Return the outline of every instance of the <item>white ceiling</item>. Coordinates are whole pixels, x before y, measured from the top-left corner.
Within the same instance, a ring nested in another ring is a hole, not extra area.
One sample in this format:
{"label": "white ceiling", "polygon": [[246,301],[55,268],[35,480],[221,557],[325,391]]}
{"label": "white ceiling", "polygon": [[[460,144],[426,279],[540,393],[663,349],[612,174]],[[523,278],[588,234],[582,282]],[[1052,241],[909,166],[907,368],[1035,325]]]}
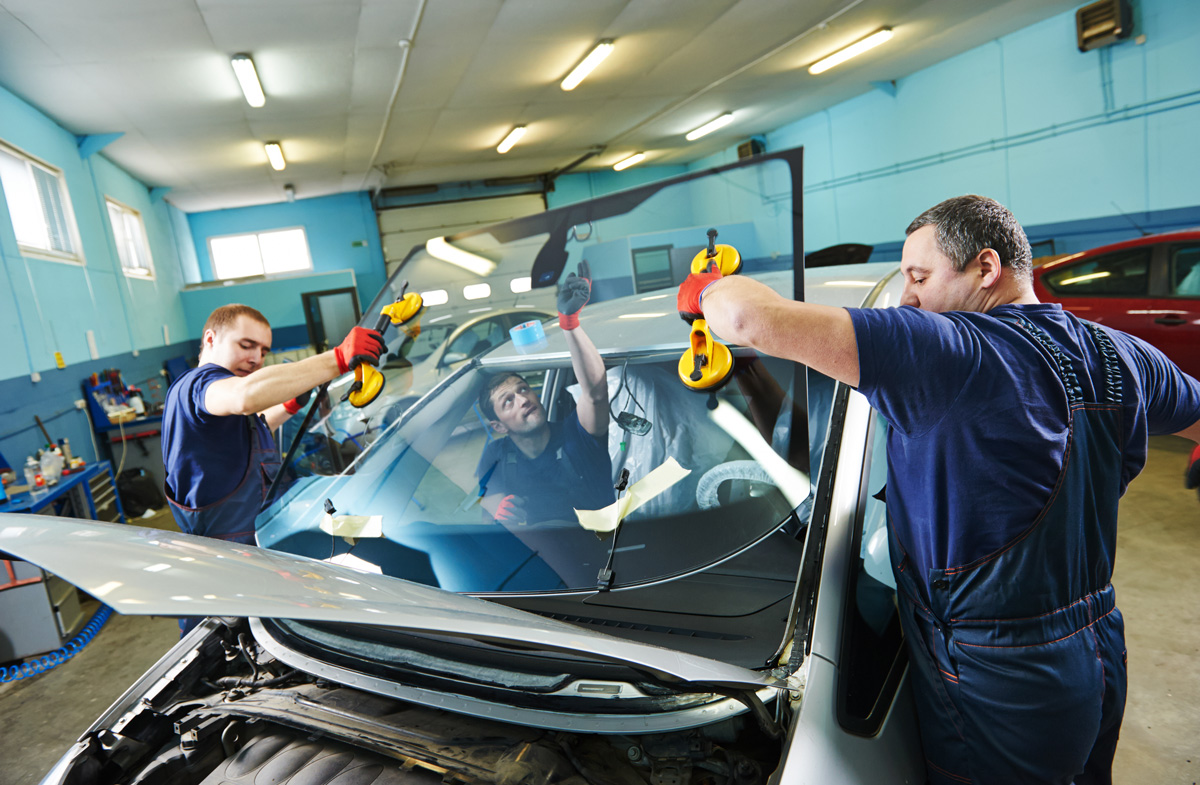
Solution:
{"label": "white ceiling", "polygon": [[[284,183],[292,183],[299,198],[356,190],[525,176],[560,170],[594,149],[603,148],[573,171],[605,168],[634,152],[646,151],[646,165],[688,163],[872,89],[869,82],[893,80],[1080,4],[1063,0],[0,0],[0,84],[77,134],[125,133],[103,153],[146,184],[169,187],[168,201],[189,212],[282,201]],[[821,57],[886,25],[896,30],[892,42],[817,77],[804,69]],[[228,60],[238,51],[253,54],[267,98],[266,106],[254,110],[243,99]],[[616,38],[614,53],[572,93],[560,90],[560,81],[601,38]],[[685,142],[684,133],[729,110],[735,122],[698,142]],[[270,169],[261,143],[279,139],[289,164],[281,173]],[[513,126],[528,125],[526,137],[505,156],[494,148]]]}

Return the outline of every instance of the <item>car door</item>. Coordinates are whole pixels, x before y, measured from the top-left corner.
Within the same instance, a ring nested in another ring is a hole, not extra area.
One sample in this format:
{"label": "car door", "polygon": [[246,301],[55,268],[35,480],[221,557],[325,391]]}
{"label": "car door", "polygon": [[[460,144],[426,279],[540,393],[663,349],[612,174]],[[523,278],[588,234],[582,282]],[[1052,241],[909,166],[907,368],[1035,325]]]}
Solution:
{"label": "car door", "polygon": [[1152,319],[1147,340],[1160,349],[1186,372],[1195,377],[1200,377],[1200,241],[1165,244],[1158,247],[1160,278],[1153,282],[1161,294],[1151,306],[1155,313],[1145,315]]}
{"label": "car door", "polygon": [[1140,246],[1087,258],[1047,271],[1041,281],[1063,307],[1081,317],[1138,336],[1150,342],[1154,325],[1151,300],[1151,267],[1154,246]]}

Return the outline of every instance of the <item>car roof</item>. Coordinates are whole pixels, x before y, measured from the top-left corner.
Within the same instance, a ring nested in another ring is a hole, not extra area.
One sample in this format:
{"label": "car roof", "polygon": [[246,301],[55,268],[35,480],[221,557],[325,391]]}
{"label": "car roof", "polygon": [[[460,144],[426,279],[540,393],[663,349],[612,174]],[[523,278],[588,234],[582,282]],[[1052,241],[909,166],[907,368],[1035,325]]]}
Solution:
{"label": "car roof", "polygon": [[1072,254],[1065,255],[1047,262],[1035,268],[1035,274],[1040,275],[1045,271],[1067,263],[1094,256],[1127,249],[1150,245],[1155,245],[1172,242],[1200,240],[1200,227],[1190,229],[1147,235],[1119,242],[1096,247]]}
{"label": "car roof", "polygon": [[[602,355],[680,349],[687,344],[689,331],[678,315],[675,302],[676,290],[671,288],[589,304],[581,313],[580,323]],[[899,269],[897,261],[816,268],[805,272],[805,298],[808,302],[841,307],[859,307],[880,282]],[[559,359],[568,355],[565,337],[556,322],[544,325],[547,343],[534,352],[522,351],[509,342],[488,353],[480,362],[485,365],[508,364],[517,359]],[[793,275],[790,271],[755,274],[750,276],[770,286],[781,295],[791,300]],[[901,280],[893,275],[881,292],[878,305],[898,304]]]}

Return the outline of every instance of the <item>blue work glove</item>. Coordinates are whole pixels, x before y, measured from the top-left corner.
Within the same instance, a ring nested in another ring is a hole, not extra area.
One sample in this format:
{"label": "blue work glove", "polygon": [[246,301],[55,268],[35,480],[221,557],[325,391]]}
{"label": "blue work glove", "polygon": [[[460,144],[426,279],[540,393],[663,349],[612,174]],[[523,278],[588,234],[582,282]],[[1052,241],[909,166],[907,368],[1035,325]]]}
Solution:
{"label": "blue work glove", "polygon": [[579,326],[579,313],[590,299],[591,288],[590,269],[585,259],[578,266],[578,274],[570,273],[559,288],[557,298],[557,306],[559,313],[559,325],[564,330],[573,330]]}

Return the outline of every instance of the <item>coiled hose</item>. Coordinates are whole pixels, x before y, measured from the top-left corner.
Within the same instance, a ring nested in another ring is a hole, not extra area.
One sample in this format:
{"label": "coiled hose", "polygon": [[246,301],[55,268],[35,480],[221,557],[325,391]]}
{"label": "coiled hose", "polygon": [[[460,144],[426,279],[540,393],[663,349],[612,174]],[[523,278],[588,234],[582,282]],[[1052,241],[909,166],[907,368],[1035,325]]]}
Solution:
{"label": "coiled hose", "polygon": [[0,667],[0,684],[19,680],[43,673],[65,662],[74,656],[86,646],[110,617],[113,611],[109,606],[102,604],[99,610],[78,634],[61,648],[46,654],[29,659],[19,664],[7,667]]}

